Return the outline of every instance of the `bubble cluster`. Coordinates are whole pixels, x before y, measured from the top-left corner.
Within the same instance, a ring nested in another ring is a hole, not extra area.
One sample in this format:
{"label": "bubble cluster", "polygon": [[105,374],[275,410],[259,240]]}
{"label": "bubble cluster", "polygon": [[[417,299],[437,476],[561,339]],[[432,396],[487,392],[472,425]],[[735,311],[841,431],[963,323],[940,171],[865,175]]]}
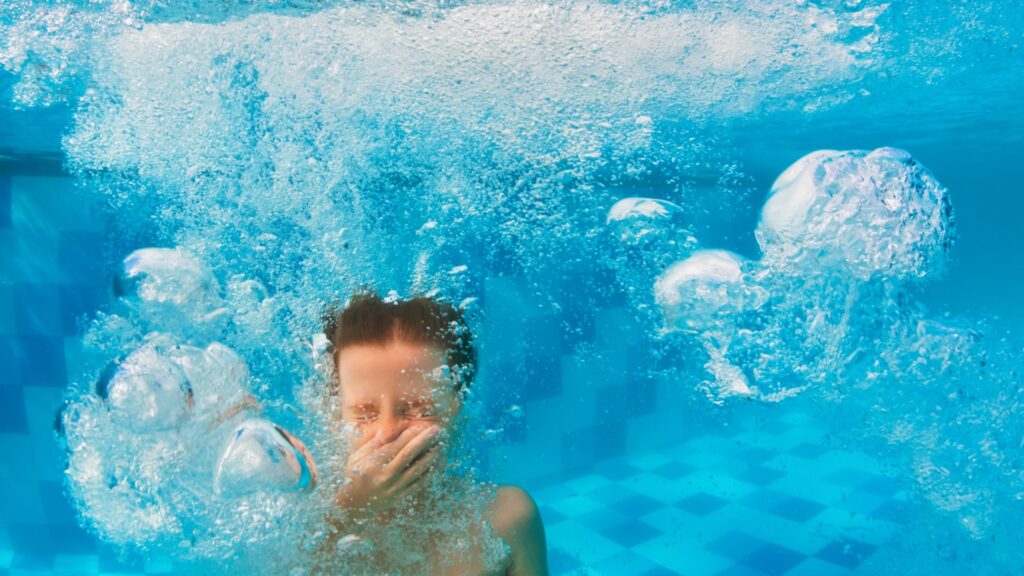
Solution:
{"label": "bubble cluster", "polygon": [[143,248],[130,253],[123,261],[121,270],[114,280],[114,294],[146,322],[158,322],[166,326],[172,323],[181,328],[196,330],[203,326],[216,324],[227,311],[220,296],[220,287],[211,270],[202,264],[195,256],[176,248]]}
{"label": "bubble cluster", "polygon": [[250,419],[238,425],[218,461],[214,478],[214,490],[220,495],[242,495],[258,491],[309,491],[315,484],[315,468],[309,456],[295,446],[280,427],[265,419]]}
{"label": "bubble cluster", "polygon": [[672,265],[659,277],[654,286],[655,300],[660,305],[667,325],[674,329],[706,333],[718,331],[740,313],[759,308],[766,298],[764,291],[746,280],[749,272],[744,271],[745,265],[743,258],[726,250],[699,250],[689,257]]}
{"label": "bubble cluster", "polygon": [[882,148],[872,151],[816,151],[800,159],[778,177],[762,210],[756,236],[766,259],[773,265],[784,268],[827,269],[842,267],[850,274],[864,281],[876,276],[896,279],[921,278],[938,271],[953,240],[952,212],[947,192],[928,171],[902,149]]}

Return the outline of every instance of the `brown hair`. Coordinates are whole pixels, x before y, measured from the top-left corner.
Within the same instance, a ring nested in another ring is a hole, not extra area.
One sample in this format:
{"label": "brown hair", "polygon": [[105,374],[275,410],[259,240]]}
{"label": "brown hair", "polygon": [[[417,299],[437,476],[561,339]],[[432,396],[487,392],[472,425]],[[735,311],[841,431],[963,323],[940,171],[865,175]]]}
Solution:
{"label": "brown hair", "polygon": [[372,290],[362,289],[354,294],[344,306],[329,304],[323,314],[324,333],[330,343],[329,352],[336,363],[340,351],[347,346],[359,344],[385,344],[397,340],[434,345],[445,353],[445,364],[451,369],[457,392],[466,391],[475,377],[477,358],[471,334],[461,310],[444,301],[435,300],[426,296],[418,296],[405,300],[385,300]]}

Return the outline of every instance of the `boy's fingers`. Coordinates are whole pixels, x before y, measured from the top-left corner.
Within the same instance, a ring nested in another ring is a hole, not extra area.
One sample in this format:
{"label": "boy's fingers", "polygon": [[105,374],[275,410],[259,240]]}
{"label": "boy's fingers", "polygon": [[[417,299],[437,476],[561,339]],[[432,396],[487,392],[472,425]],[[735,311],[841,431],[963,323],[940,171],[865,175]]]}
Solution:
{"label": "boy's fingers", "polygon": [[417,460],[403,471],[396,485],[396,489],[403,490],[413,485],[426,476],[425,472],[436,459],[440,453],[440,447],[436,445],[426,451],[422,457]]}
{"label": "boy's fingers", "polygon": [[430,426],[423,430],[412,439],[406,443],[404,447],[400,450],[390,462],[387,467],[390,473],[395,474],[400,472],[412,463],[414,459],[418,456],[436,439],[439,428],[435,426]]}
{"label": "boy's fingers", "polygon": [[405,445],[423,431],[423,424],[417,424],[402,431],[400,435],[392,441],[384,444],[379,451],[385,462],[391,461],[405,446]]}
{"label": "boy's fingers", "polygon": [[383,435],[379,432],[378,432],[368,440],[364,442],[360,445],[351,453],[350,458],[357,459],[365,457],[369,453],[379,448],[383,442]]}

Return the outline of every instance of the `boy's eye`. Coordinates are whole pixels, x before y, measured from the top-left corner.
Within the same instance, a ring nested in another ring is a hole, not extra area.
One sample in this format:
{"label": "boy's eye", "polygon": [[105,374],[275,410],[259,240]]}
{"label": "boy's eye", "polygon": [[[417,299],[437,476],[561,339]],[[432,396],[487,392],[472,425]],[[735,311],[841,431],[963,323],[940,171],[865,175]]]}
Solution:
{"label": "boy's eye", "polygon": [[434,408],[431,406],[420,406],[409,409],[406,413],[406,415],[412,418],[428,418],[434,416]]}
{"label": "boy's eye", "polygon": [[375,419],[377,415],[371,412],[355,412],[349,417],[355,421],[364,422],[371,421]]}

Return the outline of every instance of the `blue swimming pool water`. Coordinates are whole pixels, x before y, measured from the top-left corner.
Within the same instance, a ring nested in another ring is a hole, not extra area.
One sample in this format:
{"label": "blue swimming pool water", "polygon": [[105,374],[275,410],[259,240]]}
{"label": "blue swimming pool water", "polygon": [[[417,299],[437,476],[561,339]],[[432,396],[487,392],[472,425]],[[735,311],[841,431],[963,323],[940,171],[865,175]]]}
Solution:
{"label": "blue swimming pool water", "polygon": [[[522,485],[535,497],[546,525],[552,573],[639,574],[1016,574],[1024,568],[1019,527],[1024,480],[1021,323],[1022,235],[1015,217],[1024,206],[1016,168],[1024,153],[1023,9],[1009,1],[940,5],[922,2],[749,2],[404,4],[354,7],[341,3],[4,3],[0,16],[0,570],[10,574],[187,573],[201,570],[163,543],[132,553],[133,526],[125,521],[128,557],[94,535],[114,513],[79,493],[53,426],[66,397],[77,402],[114,351],[134,345],[96,313],[117,311],[111,282],[126,254],[145,246],[184,246],[212,268],[233,319],[222,339],[243,354],[274,419],[306,431],[288,404],[301,405],[306,340],[320,302],[364,279],[400,293],[432,286],[470,304],[481,341],[480,464],[498,481]],[[942,273],[909,283],[889,272],[857,284],[823,264],[771,276],[768,303],[742,318],[727,360],[766,392],[806,387],[790,398],[723,396],[706,370],[705,335],[723,329],[719,317],[697,336],[657,332],[667,324],[653,293],[654,277],[692,250],[655,243],[625,246],[605,219],[614,202],[625,197],[665,198],[681,208],[672,230],[691,233],[701,249],[729,249],[758,266],[764,252],[755,235],[762,205],[779,174],[812,150],[871,150],[885,146],[907,150],[949,192],[957,234]],[[243,296],[245,281],[258,281],[275,300],[265,317]],[[823,313],[819,337],[804,340],[797,310]],[[178,336],[205,342],[202,325],[176,323]],[[185,518],[215,517],[216,510],[172,508]]]}

